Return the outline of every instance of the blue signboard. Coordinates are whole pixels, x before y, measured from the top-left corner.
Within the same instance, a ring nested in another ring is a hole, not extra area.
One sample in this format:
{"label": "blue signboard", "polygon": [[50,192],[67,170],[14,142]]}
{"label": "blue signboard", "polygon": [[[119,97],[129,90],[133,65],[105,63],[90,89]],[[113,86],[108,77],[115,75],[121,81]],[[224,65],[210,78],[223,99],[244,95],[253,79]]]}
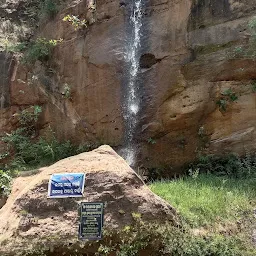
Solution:
{"label": "blue signboard", "polygon": [[82,197],[83,195],[85,179],[85,174],[83,173],[65,173],[61,174],[53,174],[50,179],[49,181],[48,190],[48,197],[51,198],[55,198],[76,197]]}
{"label": "blue signboard", "polygon": [[102,234],[104,215],[104,203],[88,202],[83,202],[81,203],[80,212],[80,218],[79,235],[79,239],[85,240],[98,240],[102,239]]}

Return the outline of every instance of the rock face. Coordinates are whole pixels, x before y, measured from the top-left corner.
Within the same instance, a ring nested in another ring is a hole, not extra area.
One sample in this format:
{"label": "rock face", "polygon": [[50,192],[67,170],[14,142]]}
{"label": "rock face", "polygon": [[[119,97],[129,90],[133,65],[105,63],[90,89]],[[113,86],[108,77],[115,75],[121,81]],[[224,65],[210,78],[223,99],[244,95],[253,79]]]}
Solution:
{"label": "rock face", "polygon": [[2,196],[0,196],[0,209],[5,205],[7,198],[8,197]]}
{"label": "rock face", "polygon": [[[143,220],[163,222],[168,221],[173,224],[177,224],[177,219],[175,210],[167,203],[153,193],[149,189],[131,168],[127,165],[125,161],[120,157],[108,146],[102,146],[91,152],[85,153],[62,160],[51,166],[46,168],[40,169],[39,173],[32,176],[16,178],[14,182],[12,192],[5,205],[0,211],[0,241],[1,245],[0,250],[0,255],[25,255],[25,252],[32,252],[36,245],[40,248],[44,247],[47,240],[51,240],[51,252],[54,252],[54,247],[65,246],[58,244],[54,244],[54,237],[62,238],[57,241],[69,241],[69,243],[77,243],[78,225],[78,207],[80,202],[105,202],[105,229],[118,230],[122,229],[125,225],[129,225],[133,222],[132,213],[141,213]],[[48,182],[51,174],[56,173],[66,173],[65,172],[86,173],[86,177],[84,198],[51,199],[47,199],[47,194]]]}
{"label": "rock face", "polygon": [[[231,151],[241,154],[255,149],[256,141],[255,127],[256,123],[255,93],[251,86],[256,78],[255,60],[248,58],[237,58],[232,55],[236,47],[248,43],[248,23],[256,13],[254,0],[178,0],[151,0],[146,2],[143,12],[143,44],[140,61],[141,97],[142,102],[136,138],[140,152],[138,159],[143,166],[157,166],[168,165],[178,167],[194,159],[199,151],[222,154]],[[0,126],[0,131],[4,131],[11,126],[13,112],[32,104],[41,104],[44,109],[41,134],[46,134],[49,124],[60,139],[69,139],[77,143],[89,141],[105,143],[118,147],[123,143],[124,126],[121,108],[125,83],[123,49],[127,32],[125,27],[128,9],[131,1],[115,1],[98,0],[94,17],[96,21],[85,31],[75,31],[72,26],[61,20],[67,13],[90,19],[92,15],[86,0],[81,1],[68,1],[56,17],[40,27],[37,36],[56,39],[63,38],[63,42],[56,47],[50,62],[45,66],[38,62],[34,67],[26,68],[17,64],[14,70],[10,87],[10,107],[2,111],[6,126]],[[234,102],[226,99],[227,107],[224,112],[217,103],[229,89],[239,97]],[[67,85],[71,91],[71,98],[63,97]]]}

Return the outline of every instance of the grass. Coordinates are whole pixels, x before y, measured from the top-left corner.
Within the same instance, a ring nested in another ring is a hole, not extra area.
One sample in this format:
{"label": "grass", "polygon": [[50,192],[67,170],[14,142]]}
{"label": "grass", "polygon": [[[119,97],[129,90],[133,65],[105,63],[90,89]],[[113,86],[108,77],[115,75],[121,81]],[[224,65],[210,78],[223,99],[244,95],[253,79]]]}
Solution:
{"label": "grass", "polygon": [[[151,222],[142,221],[141,214],[132,212],[133,221],[130,226],[126,226],[122,229],[104,230],[103,240],[97,244],[87,244],[88,248],[79,246],[72,248],[60,243],[63,248],[59,248],[61,253],[62,251],[69,254],[70,256],[83,255],[89,251],[96,252],[88,255],[102,255],[135,256],[150,252],[151,256],[157,255],[168,256],[252,256],[256,255],[256,247],[252,242],[252,231],[256,229],[256,225],[253,212],[256,207],[256,197],[255,178],[241,179],[229,177],[220,177],[213,174],[200,174],[195,171],[192,175],[181,179],[169,181],[168,180],[158,181],[150,184],[150,188],[157,194],[172,204],[179,212],[179,214],[182,218],[182,225],[177,227],[167,222],[164,225]],[[48,250],[44,251],[42,247],[42,240],[38,245],[39,251],[37,251],[37,246],[33,245],[33,250],[26,254],[28,256],[48,256],[53,255]]]}
{"label": "grass", "polygon": [[253,214],[253,210],[256,209],[256,178],[244,179],[240,179],[221,177],[211,174],[201,174],[196,177],[187,177],[171,181],[160,181],[152,183],[150,186],[153,192],[157,194],[166,200],[175,207],[184,219],[192,228],[205,227],[213,229],[220,225],[231,224],[243,218],[251,217]]}
{"label": "grass", "polygon": [[[254,213],[256,209],[256,180],[255,176],[248,178],[235,178],[224,176],[221,177],[213,174],[198,174],[174,180],[164,180],[151,183],[150,187],[152,191],[167,201],[176,208],[182,220],[183,224],[196,240],[195,246],[190,242],[194,250],[199,241],[205,241],[209,238],[211,239],[200,247],[197,255],[256,255],[256,244],[252,242],[252,235],[256,228],[256,223]],[[209,245],[211,253],[205,251]],[[215,253],[211,254],[216,248],[219,247]],[[187,255],[194,255],[193,253]]]}

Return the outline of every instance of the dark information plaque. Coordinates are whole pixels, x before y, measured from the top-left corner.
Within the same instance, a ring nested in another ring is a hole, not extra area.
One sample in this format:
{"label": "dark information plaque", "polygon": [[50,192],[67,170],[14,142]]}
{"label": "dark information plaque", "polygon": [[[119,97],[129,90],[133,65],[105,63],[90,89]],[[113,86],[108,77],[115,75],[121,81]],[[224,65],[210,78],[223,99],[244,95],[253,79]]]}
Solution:
{"label": "dark information plaque", "polygon": [[82,202],[80,206],[80,216],[79,235],[79,239],[86,240],[98,240],[102,239],[102,234],[104,215],[104,203],[90,202]]}

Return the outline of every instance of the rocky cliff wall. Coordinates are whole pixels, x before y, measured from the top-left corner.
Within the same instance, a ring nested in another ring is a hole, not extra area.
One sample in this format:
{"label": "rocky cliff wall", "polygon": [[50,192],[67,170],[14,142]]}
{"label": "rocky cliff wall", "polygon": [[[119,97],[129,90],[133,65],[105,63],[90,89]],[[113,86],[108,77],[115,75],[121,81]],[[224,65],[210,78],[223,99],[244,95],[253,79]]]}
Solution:
{"label": "rocky cliff wall", "polygon": [[[200,151],[220,154],[231,151],[244,154],[246,150],[254,150],[256,138],[255,131],[256,118],[255,105],[255,95],[252,85],[256,76],[255,62],[253,58],[237,58],[232,55],[237,46],[248,43],[248,23],[256,13],[256,9],[253,0],[150,0],[145,2],[142,48],[140,61],[141,97],[143,103],[140,113],[140,123],[137,130],[137,143],[140,150],[139,162],[146,166],[156,166],[169,165],[176,167],[193,160]],[[123,142],[124,127],[121,107],[122,105],[124,82],[124,60],[122,55],[125,39],[127,34],[125,25],[127,10],[132,1],[98,0],[95,15],[96,21],[83,31],[76,30],[62,20],[65,15],[70,14],[89,19],[91,14],[88,10],[87,1],[68,1],[54,19],[47,21],[37,29],[35,36],[53,39],[63,38],[63,42],[56,47],[48,65],[38,62],[32,67],[25,67],[17,62],[14,68],[10,85],[10,105],[1,109],[2,120],[1,132],[11,129],[13,120],[12,116],[13,112],[35,104],[42,105],[44,110],[41,122],[41,133],[46,135],[49,126],[55,131],[59,139],[69,139],[77,143],[89,141],[106,143],[119,148]],[[71,97],[67,99],[63,95],[66,85],[71,89]],[[235,94],[237,99],[232,102],[226,92]],[[224,96],[227,106],[223,109],[220,101]]]}

